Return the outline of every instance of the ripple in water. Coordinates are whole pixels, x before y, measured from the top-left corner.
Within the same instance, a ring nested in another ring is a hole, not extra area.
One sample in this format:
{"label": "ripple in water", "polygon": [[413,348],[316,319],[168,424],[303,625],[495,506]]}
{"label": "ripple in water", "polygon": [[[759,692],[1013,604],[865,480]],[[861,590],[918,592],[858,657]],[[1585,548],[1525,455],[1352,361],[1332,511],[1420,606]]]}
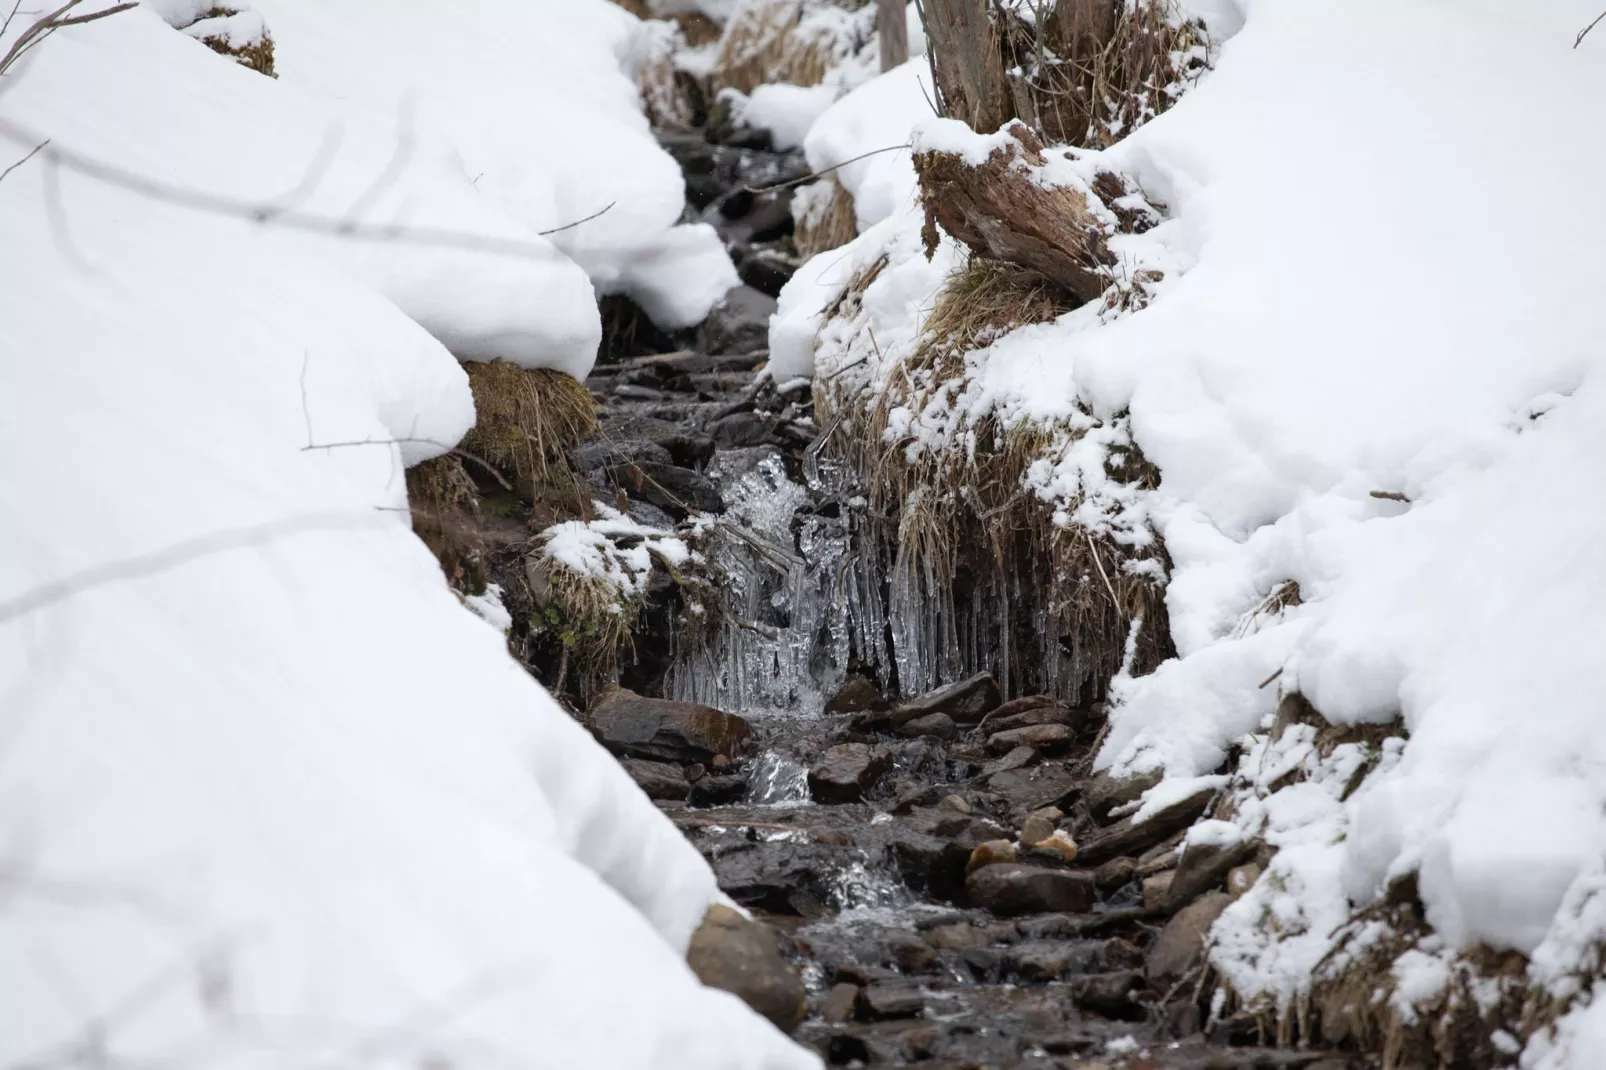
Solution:
{"label": "ripple in water", "polygon": [[796,805],[811,802],[807,781],[808,771],[806,766],[773,750],[766,750],[755,759],[749,781],[749,802],[758,805]]}

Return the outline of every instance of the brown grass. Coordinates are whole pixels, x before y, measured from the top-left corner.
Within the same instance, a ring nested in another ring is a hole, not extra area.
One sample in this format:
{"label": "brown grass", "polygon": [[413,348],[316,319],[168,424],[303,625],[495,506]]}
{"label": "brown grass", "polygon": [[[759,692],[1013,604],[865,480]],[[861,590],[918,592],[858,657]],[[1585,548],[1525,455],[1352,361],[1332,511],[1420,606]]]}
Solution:
{"label": "brown grass", "polygon": [[[726,24],[710,79],[713,94],[728,86],[747,94],[760,84],[782,82],[802,86],[819,85],[827,71],[845,59],[859,43],[839,39],[825,31],[804,26],[804,17],[812,7],[825,5],[829,0],[767,0],[742,6]],[[867,0],[840,0],[834,5],[852,9],[862,7]]]}
{"label": "brown grass", "polygon": [[[264,24],[264,32],[259,39],[245,46],[235,47],[230,45],[227,38],[222,36],[204,36],[198,39],[214,52],[234,58],[236,62],[243,66],[272,78],[276,78],[274,58],[274,40]],[[195,22],[200,22],[208,19],[225,17],[239,13],[238,9],[218,6],[205,11]]]}
{"label": "brown grass", "polygon": [[447,454],[415,465],[407,470],[406,479],[413,530],[439,560],[450,585],[464,594],[481,594],[485,591],[484,547],[478,528],[478,508],[475,484],[466,472],[463,460],[455,454]]}
{"label": "brown grass", "polygon": [[845,245],[857,236],[857,218],[852,195],[833,178],[829,176],[799,191],[799,197],[806,198],[804,209],[798,214],[793,235],[794,246],[798,254],[805,258]]}
{"label": "brown grass", "polygon": [[521,495],[538,499],[540,489],[558,492],[566,501],[575,478],[563,454],[596,432],[596,404],[589,390],[567,374],[550,369],[527,370],[509,362],[497,361],[488,363],[464,362],[476,406],[476,425],[463,439],[462,448],[498,468],[517,488]]}

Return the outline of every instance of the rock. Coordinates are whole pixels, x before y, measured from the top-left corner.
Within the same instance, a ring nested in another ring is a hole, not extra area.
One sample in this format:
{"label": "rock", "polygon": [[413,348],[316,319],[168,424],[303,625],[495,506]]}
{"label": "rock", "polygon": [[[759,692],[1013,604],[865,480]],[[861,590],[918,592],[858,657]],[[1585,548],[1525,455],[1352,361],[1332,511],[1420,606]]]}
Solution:
{"label": "rock", "polygon": [[891,959],[903,973],[922,973],[933,969],[940,963],[935,949],[924,940],[913,934],[894,930],[886,933],[883,942]]}
{"label": "rock", "polygon": [[958,724],[973,724],[1000,704],[1001,699],[997,683],[989,673],[981,673],[920,696],[894,711],[893,718],[895,724],[931,713],[946,713]]}
{"label": "rock", "polygon": [[692,784],[689,799],[691,805],[698,807],[707,807],[727,805],[741,801],[745,797],[748,787],[748,778],[742,775],[708,775],[700,778]]}
{"label": "rock", "polygon": [[1087,975],[1076,979],[1071,986],[1072,1000],[1079,1006],[1108,1017],[1121,1018],[1141,1010],[1132,996],[1144,987],[1143,973],[1134,969]]}
{"label": "rock", "polygon": [[1061,751],[1068,747],[1072,739],[1070,729],[1060,724],[1042,724],[1028,726],[995,733],[989,737],[987,744],[988,750],[996,754],[1003,754],[1019,746],[1027,746],[1046,753]]}
{"label": "rock", "polygon": [[1235,899],[1240,897],[1252,887],[1261,875],[1261,867],[1255,863],[1249,863],[1232,868],[1227,875],[1227,891]]}
{"label": "rock", "polygon": [[1079,782],[1056,763],[1046,763],[1029,768],[1006,771],[988,776],[986,783],[989,790],[1005,798],[1012,810],[1034,810],[1049,805],[1058,805],[1077,789]]}
{"label": "rock", "polygon": [[713,456],[715,444],[709,435],[690,430],[668,421],[647,416],[635,415],[609,417],[605,411],[603,430],[606,436],[616,441],[643,440],[653,443],[669,451],[671,464],[696,469],[706,464]]}
{"label": "rock", "polygon": [[1151,875],[1142,881],[1142,902],[1146,909],[1157,910],[1164,906],[1168,898],[1175,874],[1174,869]]}
{"label": "rock", "polygon": [[1038,752],[1030,746],[1018,746],[1003,756],[988,763],[982,767],[981,776],[988,777],[1000,773],[1008,772],[1025,767],[1038,759]]}
{"label": "rock", "polygon": [[607,478],[632,496],[656,505],[677,518],[683,518],[691,512],[716,513],[724,511],[725,505],[719,489],[709,477],[692,469],[646,461],[606,470]]}
{"label": "rock", "polygon": [[895,982],[899,979],[895,972],[884,967],[854,962],[843,962],[835,964],[828,972],[833,983],[849,983],[861,988],[879,982]]}
{"label": "rock", "polygon": [[1127,857],[1112,859],[1098,867],[1095,873],[1095,884],[1100,891],[1109,892],[1119,889],[1129,883],[1135,875],[1139,865],[1137,860]]}
{"label": "rock", "polygon": [[742,255],[738,263],[738,274],[744,283],[772,297],[778,297],[781,289],[792,276],[800,264],[799,260],[773,248],[753,248]]}
{"label": "rock", "polygon": [[933,947],[943,950],[960,951],[973,948],[988,947],[1003,941],[992,931],[994,927],[974,925],[968,922],[959,922],[946,925],[930,930],[927,934],[927,940]]}
{"label": "rock", "polygon": [[605,472],[614,468],[640,462],[663,464],[673,464],[673,459],[668,449],[659,444],[646,439],[609,439],[587,441],[573,450],[570,457],[577,471],[584,475],[600,470]]}
{"label": "rock", "polygon": [[1166,910],[1175,911],[1193,900],[1203,892],[1221,884],[1229,871],[1254,853],[1257,844],[1251,840],[1231,840],[1222,843],[1194,842],[1186,846],[1176,868],[1163,905]]}
{"label": "rock", "polygon": [[1100,824],[1108,824],[1112,822],[1111,811],[1137,801],[1142,795],[1160,782],[1162,774],[1158,771],[1130,777],[1114,777],[1107,773],[1096,774],[1089,783],[1084,793],[1084,800],[1091,816]]}
{"label": "rock", "polygon": [[1130,818],[1123,819],[1103,833],[1084,842],[1080,850],[1084,863],[1095,865],[1116,856],[1140,853],[1185,829],[1201,816],[1215,795],[1215,788],[1205,787],[1153,815],[1145,822],[1134,824]]}
{"label": "rock", "polygon": [[827,1023],[838,1023],[847,1021],[852,1017],[860,990],[859,986],[851,983],[841,982],[832,985],[821,1003],[820,1016]]}
{"label": "rock", "polygon": [[808,783],[811,795],[817,801],[823,803],[850,803],[862,800],[863,796],[890,766],[890,759],[885,752],[864,743],[846,743],[831,747],[808,774]]}
{"label": "rock", "polygon": [[743,352],[765,348],[768,343],[768,328],[770,316],[776,311],[775,298],[743,284],[731,290],[713,307],[699,330],[697,349],[708,353]]}
{"label": "rock", "polygon": [[1094,898],[1094,885],[1091,875],[1080,872],[1051,869],[1015,863],[1002,863],[979,868],[966,878],[965,887],[971,902],[1000,916],[1055,912],[1084,913],[1092,909]]}
{"label": "rock", "polygon": [[831,876],[844,862],[841,850],[818,843],[760,842],[742,841],[721,849],[710,861],[720,889],[742,906],[772,913],[812,917],[821,913],[831,894]]}
{"label": "rock", "polygon": [[781,958],[773,932],[722,903],[712,904],[692,937],[687,954],[688,965],[705,985],[733,993],[787,1034],[794,1031],[806,1015],[805,989],[799,975]]}
{"label": "rock", "polygon": [[1071,942],[1052,940],[1036,940],[1019,944],[1005,951],[1003,959],[1005,968],[1020,979],[1031,982],[1048,982],[1060,979],[1083,956],[1077,946]]}
{"label": "rock", "polygon": [[939,807],[949,809],[967,815],[973,814],[973,809],[970,803],[962,795],[952,794],[945,797],[939,801]]}
{"label": "rock", "polygon": [[867,677],[855,674],[847,677],[825,704],[824,712],[828,714],[853,713],[886,708],[887,703],[875,682]]}
{"label": "rock", "polygon": [[1009,716],[1000,716],[996,710],[987,717],[986,725],[990,731],[997,732],[1044,725],[1067,725],[1073,732],[1079,728],[1081,719],[1076,712],[1065,706],[1049,705],[1028,709]]}
{"label": "rock", "polygon": [[679,765],[629,758],[623,758],[620,763],[649,797],[655,799],[683,800],[687,798],[692,788]]}
{"label": "rock", "polygon": [[981,843],[971,852],[966,864],[965,873],[967,877],[984,866],[1015,861],[1016,853],[1015,845],[1007,840],[994,840]]}
{"label": "rock", "polygon": [[1101,960],[1106,968],[1112,970],[1140,969],[1144,963],[1144,952],[1131,941],[1121,937],[1110,937],[1101,947]]}
{"label": "rock", "polygon": [[1011,717],[1020,713],[1044,707],[1058,705],[1051,696],[1040,694],[1031,696],[1025,696],[1003,703],[990,712],[985,719],[989,725],[998,719]]}
{"label": "rock", "polygon": [[924,1010],[924,999],[917,985],[877,983],[867,986],[859,992],[856,1004],[857,1016],[870,1021],[921,1017]]}
{"label": "rock", "polygon": [[932,713],[906,721],[895,729],[897,734],[906,737],[927,737],[945,740],[950,740],[956,737],[958,729],[952,718],[943,713]]}
{"label": "rock", "polygon": [[1051,851],[1058,856],[1059,860],[1068,863],[1075,861],[1079,852],[1078,844],[1064,829],[1057,829],[1045,839],[1034,845],[1034,851],[1045,853]]}
{"label": "rock", "polygon": [[1020,841],[1023,845],[1032,846],[1040,843],[1045,840],[1056,831],[1054,823],[1045,817],[1034,814],[1027,817],[1020,830]]}
{"label": "rock", "polygon": [[729,752],[746,739],[750,731],[748,723],[740,717],[707,706],[644,697],[624,688],[615,688],[605,693],[591,709],[586,719],[593,734],[609,749],[633,757],[685,763],[710,760],[717,754]]}
{"label": "rock", "polygon": [[1209,892],[1174,915],[1159,934],[1149,952],[1146,975],[1150,984],[1163,991],[1180,979],[1202,961],[1204,945],[1210,928],[1233,900],[1225,892]]}

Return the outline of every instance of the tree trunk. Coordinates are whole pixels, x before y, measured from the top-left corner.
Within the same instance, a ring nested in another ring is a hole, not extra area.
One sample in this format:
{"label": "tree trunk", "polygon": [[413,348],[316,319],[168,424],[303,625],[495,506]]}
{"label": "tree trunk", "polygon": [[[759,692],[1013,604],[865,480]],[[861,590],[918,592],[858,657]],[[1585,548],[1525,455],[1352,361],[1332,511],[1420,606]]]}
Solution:
{"label": "tree trunk", "polygon": [[908,40],[907,11],[905,0],[877,0],[877,29],[880,45],[880,69],[885,72],[903,64],[909,59]]}
{"label": "tree trunk", "polygon": [[988,0],[924,0],[921,9],[940,106],[945,116],[961,120],[980,132],[993,132],[1014,116],[998,29],[988,14]]}

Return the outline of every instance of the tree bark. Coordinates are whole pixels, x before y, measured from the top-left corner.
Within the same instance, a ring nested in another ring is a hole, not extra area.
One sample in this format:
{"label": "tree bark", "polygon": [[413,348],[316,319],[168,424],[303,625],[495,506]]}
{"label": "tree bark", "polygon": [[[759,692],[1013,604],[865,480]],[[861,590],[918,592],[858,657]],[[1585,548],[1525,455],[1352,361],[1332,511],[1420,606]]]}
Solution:
{"label": "tree bark", "polygon": [[877,29],[880,45],[880,69],[885,72],[903,64],[909,59],[908,40],[907,11],[905,0],[877,0]]}
{"label": "tree bark", "polygon": [[945,116],[963,121],[979,132],[993,132],[1014,116],[998,29],[989,16],[987,0],[924,0],[921,9],[940,106]]}

